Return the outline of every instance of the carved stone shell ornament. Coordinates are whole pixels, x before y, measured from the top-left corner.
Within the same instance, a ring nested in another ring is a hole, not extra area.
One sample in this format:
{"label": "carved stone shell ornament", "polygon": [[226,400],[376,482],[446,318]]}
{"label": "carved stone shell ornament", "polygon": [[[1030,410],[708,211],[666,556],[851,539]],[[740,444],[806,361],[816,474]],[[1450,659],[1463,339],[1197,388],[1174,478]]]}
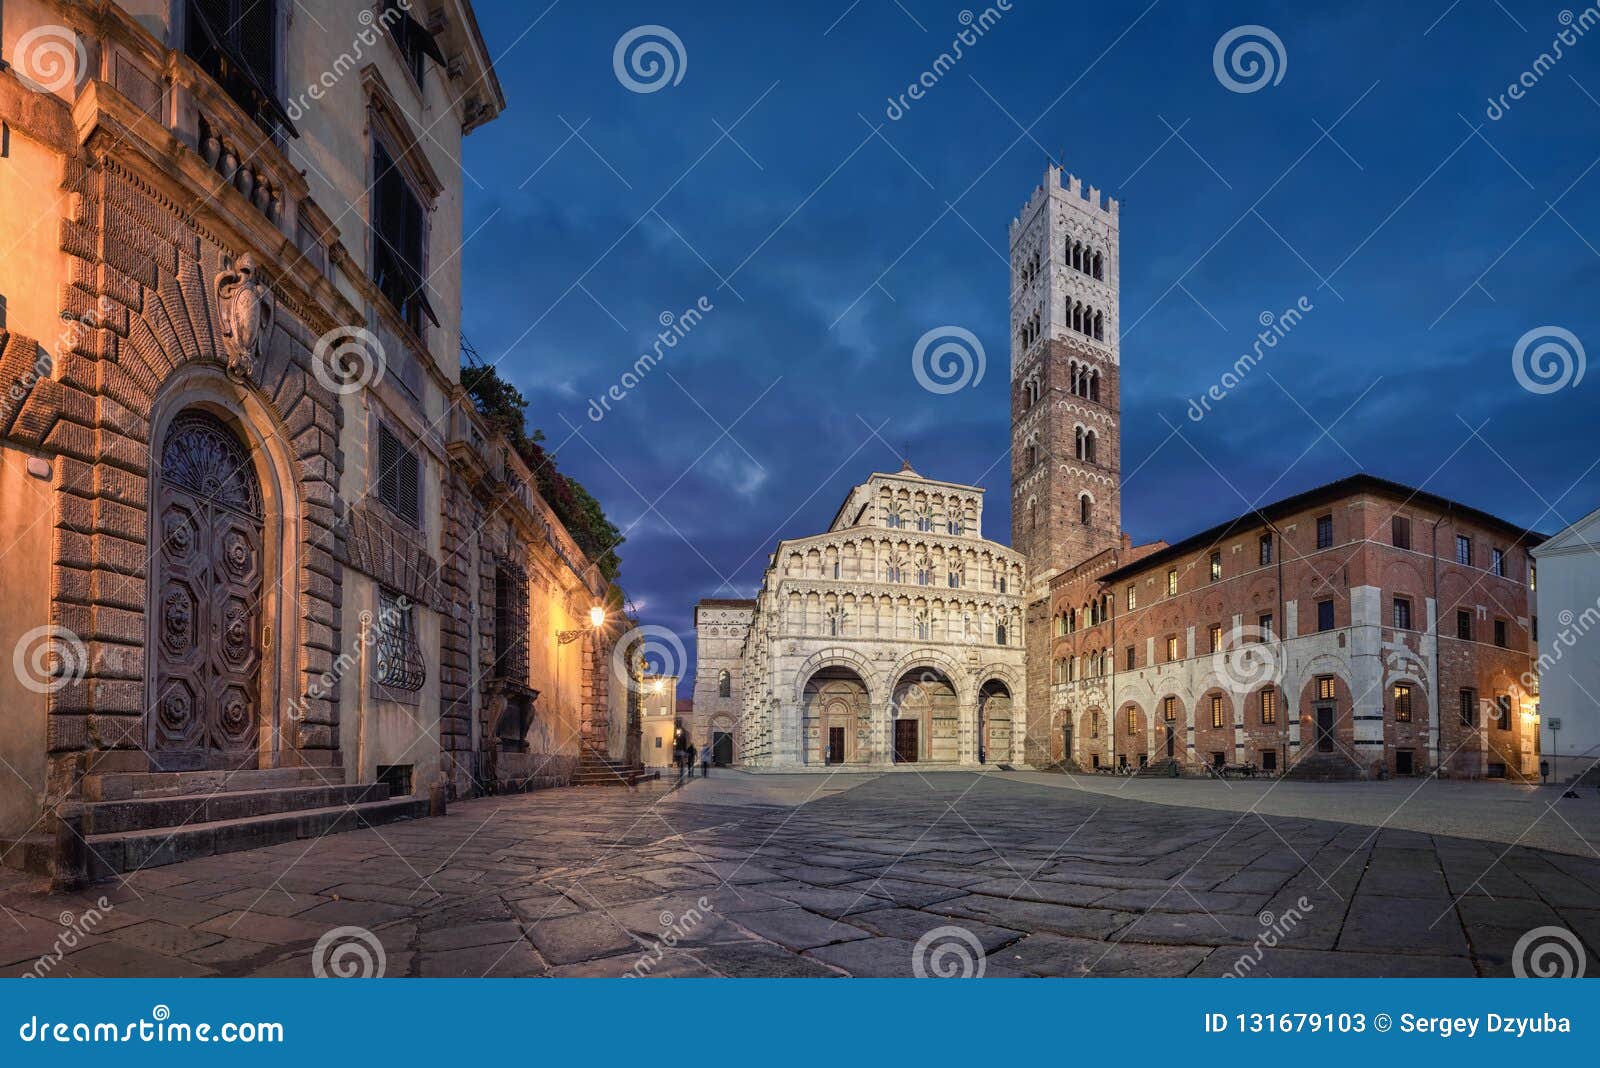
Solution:
{"label": "carved stone shell ornament", "polygon": [[223,348],[229,374],[240,382],[254,379],[257,360],[263,341],[270,333],[275,312],[275,300],[270,290],[261,279],[252,256],[246,252],[233,266],[218,273],[214,281]]}

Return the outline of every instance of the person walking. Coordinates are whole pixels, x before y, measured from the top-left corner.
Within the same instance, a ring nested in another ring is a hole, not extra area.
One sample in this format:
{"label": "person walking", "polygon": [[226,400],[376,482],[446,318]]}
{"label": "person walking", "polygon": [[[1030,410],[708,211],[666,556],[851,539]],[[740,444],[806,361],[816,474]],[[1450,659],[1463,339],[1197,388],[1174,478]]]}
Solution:
{"label": "person walking", "polygon": [[697,750],[694,744],[691,741],[686,748],[686,759],[688,770],[688,777],[692,780],[694,772],[694,766],[696,758]]}
{"label": "person walking", "polygon": [[709,777],[709,769],[711,765],[712,749],[709,745],[701,750],[701,773],[703,779]]}

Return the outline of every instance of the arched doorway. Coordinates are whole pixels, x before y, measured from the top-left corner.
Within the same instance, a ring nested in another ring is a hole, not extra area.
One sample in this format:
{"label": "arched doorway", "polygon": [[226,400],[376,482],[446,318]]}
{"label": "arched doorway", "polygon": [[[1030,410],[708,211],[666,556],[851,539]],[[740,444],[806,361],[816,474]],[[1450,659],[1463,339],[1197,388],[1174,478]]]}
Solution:
{"label": "arched doorway", "polygon": [[870,705],[866,683],[850,668],[834,666],[821,669],[808,680],[804,687],[802,761],[807,764],[839,764],[865,762],[869,759]]}
{"label": "arched doorway", "polygon": [[981,687],[978,700],[979,758],[982,763],[1009,763],[1012,759],[1012,698],[1009,688],[1000,679],[991,679]]}
{"label": "arched doorway", "polygon": [[255,466],[236,434],[219,417],[198,408],[178,413],[164,433],[152,480],[153,525],[154,693],[146,725],[147,746],[154,771],[257,768],[261,736],[262,607],[264,582],[265,508]]}
{"label": "arched doorway", "polygon": [[892,701],[892,754],[895,763],[912,763],[922,761],[956,763],[959,759],[959,707],[955,687],[944,674],[931,668],[916,668],[904,674],[896,684]]}

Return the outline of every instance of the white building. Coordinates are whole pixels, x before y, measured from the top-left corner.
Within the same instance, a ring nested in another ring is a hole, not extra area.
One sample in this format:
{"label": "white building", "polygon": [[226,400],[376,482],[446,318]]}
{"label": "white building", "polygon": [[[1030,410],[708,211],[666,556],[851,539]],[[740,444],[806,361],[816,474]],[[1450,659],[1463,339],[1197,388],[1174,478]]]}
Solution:
{"label": "white building", "polygon": [[[736,755],[741,765],[787,769],[841,764],[875,766],[905,763],[963,765],[1013,762],[1013,730],[1021,738],[1024,665],[1022,626],[1023,557],[1009,548],[982,538],[982,488],[926,479],[907,466],[895,474],[876,473],[849,494],[824,534],[780,542],[764,575],[741,650],[738,676],[742,697]],[[697,679],[697,719],[700,688],[717,680]]]}
{"label": "white building", "polygon": [[1568,781],[1591,771],[1600,757],[1600,510],[1596,510],[1532,550],[1537,564],[1537,618],[1543,625],[1537,667],[1540,722],[1540,751],[1549,763],[1552,781]]}

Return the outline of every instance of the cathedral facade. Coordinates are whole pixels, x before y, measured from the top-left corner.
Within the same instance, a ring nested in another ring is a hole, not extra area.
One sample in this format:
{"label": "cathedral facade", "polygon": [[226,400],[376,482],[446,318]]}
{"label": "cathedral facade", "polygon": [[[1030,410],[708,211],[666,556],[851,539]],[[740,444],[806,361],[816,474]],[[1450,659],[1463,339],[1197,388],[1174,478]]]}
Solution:
{"label": "cathedral facade", "polygon": [[[924,478],[908,466],[896,474],[875,473],[849,493],[825,533],[778,543],[753,603],[706,601],[696,608],[701,648],[694,717],[711,729],[709,700],[731,700],[737,676],[739,697],[736,725],[728,724],[738,764],[771,769],[1001,764],[1019,759],[1023,706],[1022,592],[1025,573],[1022,555],[982,536],[983,489]],[[739,640],[736,662],[727,656],[730,637]],[[696,742],[717,744],[707,733]]]}

